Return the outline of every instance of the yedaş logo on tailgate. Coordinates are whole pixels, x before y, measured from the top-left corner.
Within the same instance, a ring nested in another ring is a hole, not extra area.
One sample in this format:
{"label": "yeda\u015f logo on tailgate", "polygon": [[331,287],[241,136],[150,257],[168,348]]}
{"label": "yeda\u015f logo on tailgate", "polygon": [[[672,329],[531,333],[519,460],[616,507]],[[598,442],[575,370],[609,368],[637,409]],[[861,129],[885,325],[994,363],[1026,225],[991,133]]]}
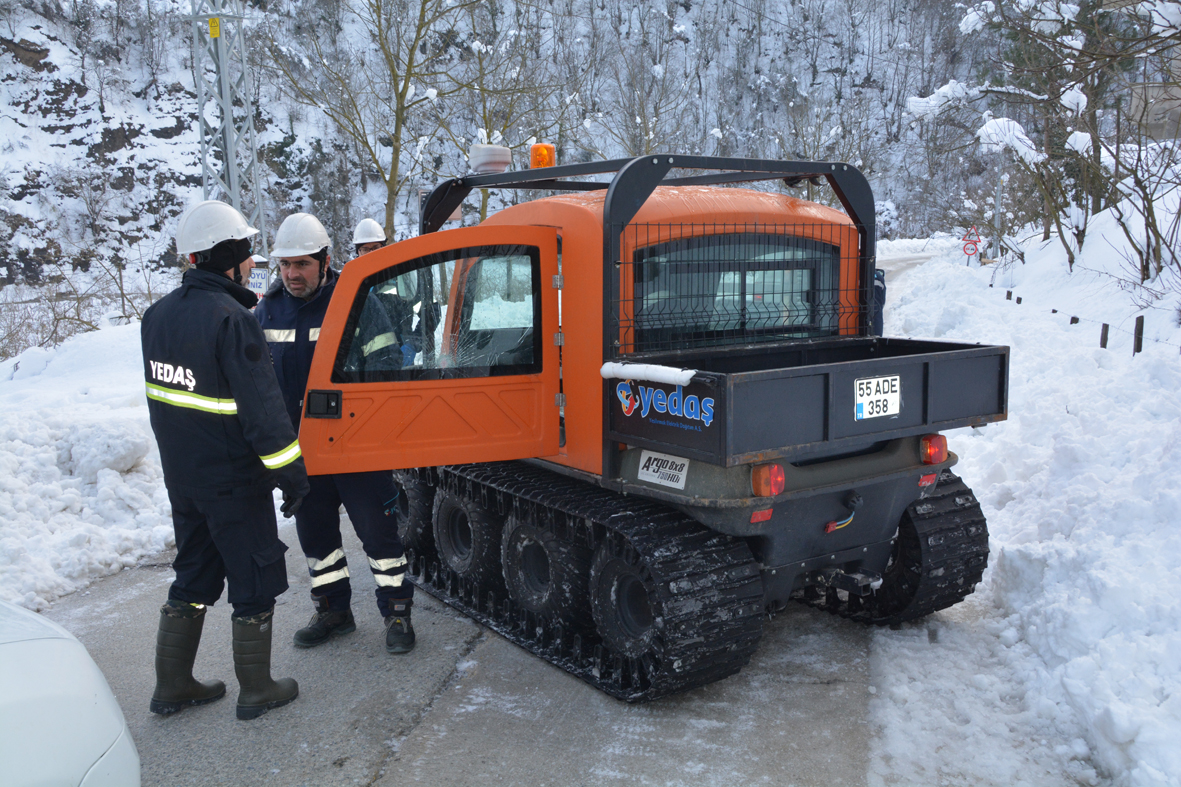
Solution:
{"label": "yeda\u015f logo on tailgate", "polygon": [[629,417],[638,410],[641,418],[647,419],[651,412],[679,417],[691,421],[700,421],[707,428],[714,420],[714,398],[684,395],[682,386],[678,385],[673,392],[669,393],[661,389],[637,385],[633,394],[633,381],[624,381],[617,384],[616,393],[621,402],[624,415]]}

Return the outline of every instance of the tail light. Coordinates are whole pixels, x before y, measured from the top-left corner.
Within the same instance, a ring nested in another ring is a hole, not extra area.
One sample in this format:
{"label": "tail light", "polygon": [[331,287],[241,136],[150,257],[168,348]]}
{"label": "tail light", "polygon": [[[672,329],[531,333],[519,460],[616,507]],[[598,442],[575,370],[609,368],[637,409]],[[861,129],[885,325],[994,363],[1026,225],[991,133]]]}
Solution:
{"label": "tail light", "polygon": [[778,464],[757,465],[751,470],[752,491],[755,496],[764,497],[773,497],[783,493],[785,486],[785,475],[783,467]]}
{"label": "tail light", "polygon": [[925,464],[938,464],[947,460],[948,454],[947,441],[945,436],[938,434],[924,435],[920,440],[920,453],[921,461]]}

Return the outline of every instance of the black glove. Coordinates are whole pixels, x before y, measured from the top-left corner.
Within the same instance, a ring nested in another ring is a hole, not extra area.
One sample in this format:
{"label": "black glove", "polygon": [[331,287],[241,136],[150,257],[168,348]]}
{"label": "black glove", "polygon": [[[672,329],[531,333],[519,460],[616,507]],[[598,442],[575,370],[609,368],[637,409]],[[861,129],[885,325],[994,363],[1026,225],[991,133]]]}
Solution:
{"label": "black glove", "polygon": [[298,460],[276,472],[277,478],[277,485],[282,491],[283,503],[280,508],[280,512],[287,518],[293,517],[299,509],[303,500],[310,492],[310,487],[302,460]]}
{"label": "black glove", "polygon": [[298,496],[283,490],[282,495],[283,502],[280,508],[281,512],[285,518],[289,518],[295,515],[301,506],[302,502],[304,496]]}

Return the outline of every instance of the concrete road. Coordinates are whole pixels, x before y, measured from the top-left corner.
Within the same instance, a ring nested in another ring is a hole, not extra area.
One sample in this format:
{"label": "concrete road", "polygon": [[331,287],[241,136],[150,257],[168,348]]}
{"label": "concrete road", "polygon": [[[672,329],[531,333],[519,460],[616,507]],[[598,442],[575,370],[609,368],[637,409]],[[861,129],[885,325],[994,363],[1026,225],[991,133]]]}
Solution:
{"label": "concrete road", "polygon": [[885,271],[887,275],[887,283],[888,287],[891,278],[928,261],[935,256],[935,252],[893,257],[877,257],[877,267]]}
{"label": "concrete road", "polygon": [[46,614],[79,637],[103,671],[123,708],[140,753],[144,785],[547,785],[864,785],[868,760],[868,629],[799,606],[766,623],[763,644],[750,665],[737,676],[698,690],[645,705],[629,705],[613,700],[419,593],[413,617],[419,643],[412,655],[390,656],[383,650],[381,621],[372,602],[373,583],[357,540],[345,540],[353,571],[357,632],[312,650],[295,650],[290,637],[309,618],[308,579],[291,525],[279,532],[289,545],[288,571],[292,589],[280,599],[275,618],[274,675],[297,678],[301,694],[295,702],[248,723],[235,719],[236,684],[230,652],[230,608],[223,602],[210,610],[195,671],[199,678],[220,678],[228,684],[226,699],[165,718],[149,713],[157,612],[172,578],[169,554],[99,582],[86,591],[61,600]]}

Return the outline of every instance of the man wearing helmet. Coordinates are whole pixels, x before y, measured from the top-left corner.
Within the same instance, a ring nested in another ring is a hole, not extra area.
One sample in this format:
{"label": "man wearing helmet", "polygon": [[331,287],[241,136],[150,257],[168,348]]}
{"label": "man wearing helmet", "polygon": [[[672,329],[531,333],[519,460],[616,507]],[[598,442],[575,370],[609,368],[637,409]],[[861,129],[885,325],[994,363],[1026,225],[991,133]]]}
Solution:
{"label": "man wearing helmet", "polygon": [[370,218],[363,218],[354,229],[353,240],[355,255],[358,257],[384,247],[388,241],[384,231],[378,223]]}
{"label": "man wearing helmet", "polygon": [[[390,653],[408,653],[415,645],[415,634],[410,622],[413,588],[404,579],[407,563],[397,531],[396,502],[399,493],[390,472],[336,474],[310,477],[311,490],[296,515],[297,532],[312,576],[311,593],[315,611],[308,625],[295,633],[294,645],[308,649],[355,630],[347,559],[342,549],[339,509],[342,502],[366,552],[376,583],[377,607],[385,622],[385,648]],[[320,330],[338,276],[329,264],[329,236],[321,223],[311,214],[299,213],[286,217],[276,234],[271,257],[278,260],[281,277],[268,291],[254,313],[265,333],[289,416],[298,426],[312,358]],[[381,308],[364,310],[358,330],[369,339],[353,361],[363,367],[400,369],[404,360],[389,319]]]}
{"label": "man wearing helmet", "polygon": [[237,718],[249,720],[298,697],[295,680],[270,678],[272,619],[276,597],[287,589],[285,546],[278,538],[272,491],[277,484],[283,491],[283,514],[291,516],[310,489],[294,430],[282,407],[282,395],[265,350],[265,336],[248,311],[258,298],[242,285],[253,266],[250,238],[258,232],[231,205],[207,200],[191,207],[180,218],[176,239],[178,252],[194,266],[184,273],[181,286],[150,307],[143,316],[141,334],[149,413],[172,509],[177,548],[176,576],[160,614],[155,664],[157,679],[149,710],[164,715],[219,699],[226,693],[222,681],[199,682],[191,675],[207,607],[218,600],[228,580],[232,617],[234,665],[240,685]]}

